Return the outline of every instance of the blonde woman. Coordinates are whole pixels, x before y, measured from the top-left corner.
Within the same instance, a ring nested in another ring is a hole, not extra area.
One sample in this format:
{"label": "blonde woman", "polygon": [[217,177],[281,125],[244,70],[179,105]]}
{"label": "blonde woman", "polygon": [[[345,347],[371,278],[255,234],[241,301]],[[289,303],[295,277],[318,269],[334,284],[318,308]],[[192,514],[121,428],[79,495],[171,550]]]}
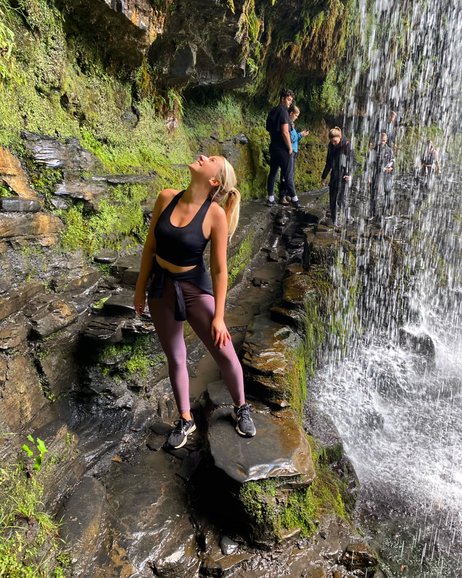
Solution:
{"label": "blonde woman", "polygon": [[339,127],[335,127],[329,130],[329,143],[327,152],[326,163],[321,177],[323,187],[327,184],[327,177],[331,172],[329,185],[330,201],[330,214],[333,225],[336,225],[337,215],[337,207],[343,207],[345,202],[345,194],[351,180],[354,162],[354,154],[350,142],[343,136],[342,131]]}
{"label": "blonde woman", "polygon": [[[186,190],[164,189],[156,200],[148,233],[143,250],[140,269],[135,291],[134,302],[136,313],[142,313],[145,307],[147,293],[150,312],[162,347],[167,357],[170,379],[180,417],[168,439],[168,444],[173,448],[180,448],[186,443],[188,435],[197,429],[190,410],[189,391],[189,379],[186,360],[186,349],[183,332],[186,319],[211,353],[220,368],[221,374],[235,404],[236,431],[242,436],[253,437],[256,432],[244,394],[243,372],[224,321],[224,314],[227,289],[227,241],[236,229],[239,217],[240,194],[236,187],[236,177],[233,167],[224,157],[200,155],[198,159],[189,165],[191,180]],[[210,257],[210,276],[204,267],[203,254],[209,240],[211,244]]]}

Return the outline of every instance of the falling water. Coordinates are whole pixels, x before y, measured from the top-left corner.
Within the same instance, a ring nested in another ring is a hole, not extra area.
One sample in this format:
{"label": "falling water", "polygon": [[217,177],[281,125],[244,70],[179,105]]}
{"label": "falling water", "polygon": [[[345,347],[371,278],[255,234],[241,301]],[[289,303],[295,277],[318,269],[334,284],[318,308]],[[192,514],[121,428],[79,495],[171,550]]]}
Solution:
{"label": "falling water", "polygon": [[[358,0],[359,25],[357,46],[351,53],[352,88],[345,112],[345,127],[358,156],[358,168],[349,202],[350,229],[355,228],[356,255],[349,275],[344,275],[346,255],[340,254],[333,276],[340,300],[347,303],[353,291],[359,295],[355,310],[343,315],[350,334],[346,352],[332,337],[323,367],[310,387],[322,410],[332,416],[362,484],[359,509],[372,538],[381,552],[391,576],[456,578],[462,576],[462,173],[461,169],[462,7],[460,0]],[[387,118],[392,109],[398,113],[397,142],[397,168],[393,192],[383,200],[377,226],[372,226],[368,219],[371,170],[369,143],[378,130],[387,130]],[[442,174],[431,181],[417,176],[413,168],[427,138],[431,138],[439,149]]]}

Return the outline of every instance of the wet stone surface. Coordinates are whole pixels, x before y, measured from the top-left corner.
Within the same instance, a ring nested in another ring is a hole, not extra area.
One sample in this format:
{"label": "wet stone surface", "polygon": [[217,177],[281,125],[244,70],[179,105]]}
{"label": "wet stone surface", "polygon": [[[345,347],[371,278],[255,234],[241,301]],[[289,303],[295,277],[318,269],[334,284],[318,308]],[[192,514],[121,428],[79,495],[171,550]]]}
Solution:
{"label": "wet stone surface", "polygon": [[195,530],[190,520],[187,504],[186,486],[183,480],[177,475],[181,462],[165,452],[151,452],[147,450],[138,454],[132,463],[114,463],[102,480],[106,489],[111,523],[118,538],[118,543],[125,550],[127,561],[139,572],[149,569],[157,576],[165,578],[187,578],[195,576],[200,563],[196,553]]}
{"label": "wet stone surface", "polygon": [[252,416],[258,433],[254,438],[243,438],[237,434],[232,416],[233,409],[226,407],[215,410],[210,417],[208,436],[211,451],[216,467],[222,470],[231,478],[241,483],[252,480],[259,480],[274,477],[304,475],[310,479],[314,479],[314,469],[309,445],[303,429],[298,425],[298,420],[292,411],[286,410],[278,413],[278,417],[268,413],[261,413],[253,412]]}

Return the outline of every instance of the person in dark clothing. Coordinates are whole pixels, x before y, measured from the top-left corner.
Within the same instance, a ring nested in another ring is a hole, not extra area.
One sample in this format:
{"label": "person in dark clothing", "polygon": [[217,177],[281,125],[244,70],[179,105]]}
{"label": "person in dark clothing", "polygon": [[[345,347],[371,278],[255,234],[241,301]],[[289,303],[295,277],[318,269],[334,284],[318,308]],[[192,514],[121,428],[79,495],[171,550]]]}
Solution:
{"label": "person in dark clothing", "polygon": [[353,170],[354,160],[353,150],[349,141],[342,135],[342,130],[338,127],[334,127],[329,132],[329,143],[327,153],[326,163],[321,177],[323,186],[327,185],[327,177],[330,173],[329,191],[330,195],[330,214],[332,222],[335,226],[337,217],[337,206],[342,207],[344,206],[346,192],[351,182],[351,175]]}
{"label": "person in dark clothing", "polygon": [[[291,124],[290,127],[290,134],[293,152],[291,156],[291,161],[293,165],[291,169],[295,180],[295,171],[296,159],[298,152],[300,142],[303,137],[308,136],[310,132],[309,130],[297,131],[295,127],[295,123],[300,115],[300,109],[296,106],[292,104],[289,108],[289,116]],[[283,205],[289,205],[289,201],[285,198],[288,196],[286,183],[282,172],[281,171],[280,188],[280,194],[279,203]]]}
{"label": "person in dark clothing", "polygon": [[393,174],[395,167],[395,162],[393,150],[388,144],[388,136],[386,132],[382,131],[379,136],[379,143],[374,149],[371,154],[371,160],[373,169],[371,187],[370,217],[379,217],[377,204],[379,199],[381,206],[381,213],[385,210],[390,197],[393,185]]}
{"label": "person in dark clothing", "polygon": [[280,95],[280,103],[269,112],[266,122],[266,128],[270,134],[270,170],[267,182],[267,204],[272,207],[275,203],[274,190],[279,169],[281,171],[286,183],[287,195],[294,206],[298,208],[300,205],[295,188],[292,157],[293,149],[290,134],[290,128],[291,124],[288,109],[293,102],[294,98],[294,93],[290,90],[283,90]]}

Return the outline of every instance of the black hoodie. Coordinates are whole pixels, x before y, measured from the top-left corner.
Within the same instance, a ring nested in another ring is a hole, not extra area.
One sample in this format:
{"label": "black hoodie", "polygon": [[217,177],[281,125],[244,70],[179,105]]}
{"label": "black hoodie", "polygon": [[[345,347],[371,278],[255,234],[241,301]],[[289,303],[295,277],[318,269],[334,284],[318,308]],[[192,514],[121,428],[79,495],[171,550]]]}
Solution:
{"label": "black hoodie", "polygon": [[321,178],[324,180],[332,169],[331,182],[342,180],[344,176],[350,176],[353,170],[354,160],[354,153],[350,143],[343,135],[340,141],[336,146],[329,142],[328,148],[326,162]]}

